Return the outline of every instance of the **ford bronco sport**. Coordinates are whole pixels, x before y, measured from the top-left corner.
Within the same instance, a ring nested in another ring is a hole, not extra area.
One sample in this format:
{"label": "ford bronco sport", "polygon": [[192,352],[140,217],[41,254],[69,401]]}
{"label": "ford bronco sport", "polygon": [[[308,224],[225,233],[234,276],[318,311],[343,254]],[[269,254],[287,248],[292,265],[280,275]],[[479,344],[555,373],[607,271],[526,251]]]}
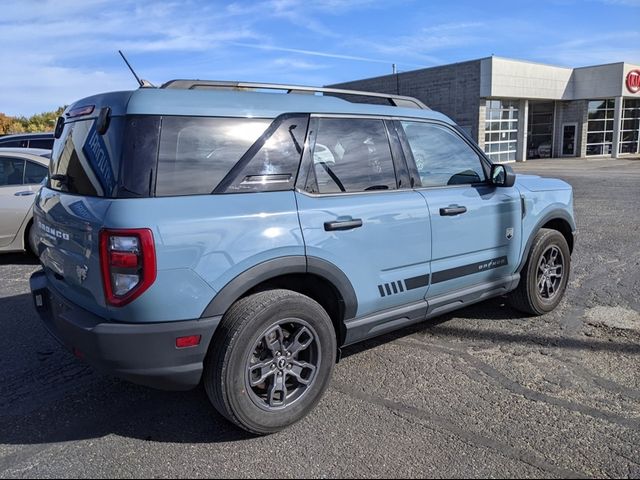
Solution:
{"label": "ford bronco sport", "polygon": [[567,286],[575,230],[571,187],[563,181],[515,174],[507,165],[495,164],[449,119],[409,97],[306,87],[179,80],[160,87],[96,95],[72,104],[58,121],[48,183],[38,195],[34,209],[38,252],[43,268],[30,278],[35,305],[48,329],[63,345],[98,369],[147,386],[178,390],[194,388],[202,381],[213,406],[230,421],[257,435],[275,432],[301,419],[317,404],[327,386],[342,347],[493,297],[508,294],[515,308],[537,316],[556,308]]}

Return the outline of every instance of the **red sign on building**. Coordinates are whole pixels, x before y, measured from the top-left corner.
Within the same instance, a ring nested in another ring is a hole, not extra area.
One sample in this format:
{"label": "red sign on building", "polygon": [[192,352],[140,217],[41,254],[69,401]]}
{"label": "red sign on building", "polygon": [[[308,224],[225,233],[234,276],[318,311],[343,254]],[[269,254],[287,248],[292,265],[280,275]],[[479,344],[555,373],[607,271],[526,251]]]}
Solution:
{"label": "red sign on building", "polygon": [[626,85],[628,90],[632,93],[636,93],[640,91],[640,70],[633,70],[628,73],[626,80]]}

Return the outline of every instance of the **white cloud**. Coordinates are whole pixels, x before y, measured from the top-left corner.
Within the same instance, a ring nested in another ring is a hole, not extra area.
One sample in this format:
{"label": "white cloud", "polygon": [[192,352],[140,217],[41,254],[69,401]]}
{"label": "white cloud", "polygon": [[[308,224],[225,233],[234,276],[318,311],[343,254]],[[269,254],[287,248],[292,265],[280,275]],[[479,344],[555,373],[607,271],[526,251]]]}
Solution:
{"label": "white cloud", "polygon": [[133,87],[130,75],[117,56],[117,50],[122,49],[128,54],[162,52],[206,52],[220,47],[227,41],[258,41],[264,38],[251,29],[250,23],[240,18],[232,22],[213,7],[195,8],[187,3],[163,3],[147,0],[143,2],[127,0],[115,3],[104,0],[76,1],[60,0],[55,2],[15,2],[4,7],[0,21],[0,64],[6,67],[0,77],[0,113],[27,115],[49,109],[96,92]]}
{"label": "white cloud", "polygon": [[304,55],[321,57],[345,60],[354,61],[359,61],[373,63],[391,64],[391,61],[378,58],[366,57],[322,51],[284,47],[267,44],[256,44],[236,42],[232,44],[242,47],[271,51],[287,52]]}
{"label": "white cloud", "polygon": [[414,33],[388,38],[383,41],[357,39],[352,42],[353,46],[375,52],[406,66],[418,66],[404,62],[403,59],[411,59],[415,61],[421,61],[423,66],[442,64],[443,59],[433,54],[444,49],[472,45],[482,40],[482,30],[486,25],[480,22],[459,22],[451,23],[437,24],[429,27],[425,27]]}
{"label": "white cloud", "polygon": [[321,70],[327,68],[327,66],[322,64],[311,62],[306,61],[294,58],[283,57],[273,60],[272,63],[273,67],[279,69],[291,69],[301,71],[306,71]]}
{"label": "white cloud", "polygon": [[536,49],[534,56],[545,61],[551,61],[562,65],[574,67],[604,64],[623,61],[640,63],[640,50],[636,47],[640,42],[640,32],[634,31],[620,31],[607,33],[569,40],[552,45],[547,45],[543,48]]}
{"label": "white cloud", "polygon": [[102,91],[115,91],[135,88],[135,82],[128,72],[109,73],[98,70],[88,70],[51,66],[24,65],[22,68],[5,71],[2,76],[2,88],[0,88],[0,104],[4,107],[4,113],[11,115],[26,115],[47,110],[53,110],[57,107],[71,103],[83,97],[98,93]]}

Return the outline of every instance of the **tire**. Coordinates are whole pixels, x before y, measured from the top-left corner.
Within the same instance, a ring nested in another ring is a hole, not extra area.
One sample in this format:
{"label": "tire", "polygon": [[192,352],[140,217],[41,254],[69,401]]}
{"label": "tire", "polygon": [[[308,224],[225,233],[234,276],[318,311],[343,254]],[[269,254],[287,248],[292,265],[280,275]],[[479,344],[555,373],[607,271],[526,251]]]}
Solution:
{"label": "tire", "polygon": [[541,229],[535,236],[528,258],[521,272],[521,277],[519,285],[509,296],[510,304],[515,308],[525,313],[539,316],[554,310],[563,298],[567,285],[570,272],[571,256],[567,241],[561,233],[555,230],[547,229]]}
{"label": "tire", "polygon": [[218,412],[246,431],[261,435],[275,433],[302,419],[316,406],[329,384],[336,358],[336,336],[331,320],[326,312],[318,303],[303,295],[289,290],[268,290],[240,299],[226,313],[214,337],[205,363],[204,384],[209,399]]}
{"label": "tire", "polygon": [[37,252],[37,248],[33,241],[32,231],[34,224],[32,219],[27,226],[25,230],[24,247],[27,254],[30,254],[37,258],[38,256]]}

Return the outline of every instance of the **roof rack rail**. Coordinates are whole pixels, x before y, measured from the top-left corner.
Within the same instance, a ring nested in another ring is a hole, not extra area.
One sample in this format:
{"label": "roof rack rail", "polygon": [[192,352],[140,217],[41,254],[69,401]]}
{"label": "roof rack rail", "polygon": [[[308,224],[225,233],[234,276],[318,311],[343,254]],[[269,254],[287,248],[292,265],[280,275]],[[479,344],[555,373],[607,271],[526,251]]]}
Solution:
{"label": "roof rack rail", "polygon": [[342,89],[281,84],[227,81],[193,80],[179,79],[169,81],[163,84],[160,88],[167,89],[226,89],[243,90],[248,89],[284,90],[288,93],[305,93],[309,94],[320,93],[358,96],[385,99],[392,106],[423,109],[428,110],[429,108],[419,100],[413,97],[389,94]]}

